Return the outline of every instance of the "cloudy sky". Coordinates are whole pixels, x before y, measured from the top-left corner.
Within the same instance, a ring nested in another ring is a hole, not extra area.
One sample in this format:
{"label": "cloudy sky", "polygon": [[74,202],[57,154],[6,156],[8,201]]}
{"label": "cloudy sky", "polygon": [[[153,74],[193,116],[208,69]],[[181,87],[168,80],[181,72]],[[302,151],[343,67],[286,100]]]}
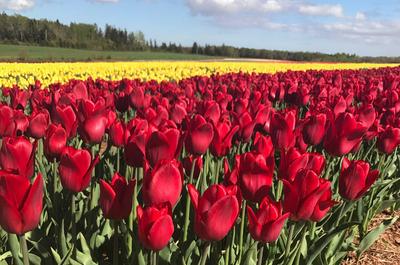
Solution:
{"label": "cloudy sky", "polygon": [[361,55],[377,55],[400,56],[400,0],[235,0],[66,0],[0,0],[0,10],[10,13],[18,13],[35,18],[59,19],[63,23],[76,22],[96,23],[103,27],[106,23],[133,31],[142,30],[146,37],[167,42],[172,41],[190,45],[195,41],[204,44],[226,44],[243,47],[274,49],[297,51],[316,51],[333,53],[338,52],[355,53]]}

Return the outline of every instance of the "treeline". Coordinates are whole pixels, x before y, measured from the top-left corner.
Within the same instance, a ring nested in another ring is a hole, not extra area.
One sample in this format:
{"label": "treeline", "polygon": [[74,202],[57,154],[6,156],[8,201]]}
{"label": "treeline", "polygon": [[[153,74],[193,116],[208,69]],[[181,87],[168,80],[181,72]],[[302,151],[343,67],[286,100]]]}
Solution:
{"label": "treeline", "polygon": [[107,24],[103,29],[96,24],[74,23],[67,25],[60,23],[58,20],[54,21],[43,19],[38,20],[19,15],[8,15],[3,12],[0,16],[0,43],[37,45],[44,46],[98,50],[141,51],[157,51],[226,57],[241,58],[254,58],[278,60],[303,61],[328,62],[391,62],[396,63],[400,62],[400,57],[361,57],[354,54],[339,53],[333,54],[328,54],[316,52],[296,52],[275,50],[244,48],[240,48],[224,45],[200,45],[195,41],[191,47],[186,47],[172,42],[159,44],[156,40],[146,39],[144,33],[140,31],[134,32],[129,32],[125,29],[121,29]]}

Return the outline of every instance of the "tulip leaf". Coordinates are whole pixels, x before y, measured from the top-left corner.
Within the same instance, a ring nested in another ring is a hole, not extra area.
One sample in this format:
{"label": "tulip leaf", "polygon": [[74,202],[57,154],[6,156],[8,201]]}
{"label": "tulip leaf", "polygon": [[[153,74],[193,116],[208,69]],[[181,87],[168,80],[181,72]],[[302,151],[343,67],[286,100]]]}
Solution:
{"label": "tulip leaf", "polygon": [[332,240],[335,236],[348,228],[353,226],[359,224],[358,222],[351,222],[340,225],[333,230],[327,233],[323,236],[314,242],[314,243],[310,248],[308,252],[312,254],[310,255],[309,256],[306,264],[309,265],[313,264],[314,259],[319,255],[322,251]]}
{"label": "tulip leaf", "polygon": [[68,251],[65,235],[64,229],[65,229],[64,219],[62,219],[61,224],[59,231],[59,245],[61,249],[61,252],[62,256],[66,256]]}
{"label": "tulip leaf", "polygon": [[23,263],[20,258],[19,256],[20,246],[17,235],[13,234],[8,234],[8,240],[10,248],[13,258],[15,264],[18,265],[23,265]]}
{"label": "tulip leaf", "polygon": [[56,263],[59,264],[61,263],[61,258],[59,254],[51,247],[50,248],[51,252]]}
{"label": "tulip leaf", "polygon": [[143,253],[141,249],[138,255],[138,265],[147,265],[147,264],[143,255]]}
{"label": "tulip leaf", "polygon": [[382,222],[379,226],[372,230],[368,233],[366,235],[360,242],[359,247],[357,251],[357,255],[359,256],[371,246],[379,237],[383,232],[397,221],[398,217],[397,216],[390,219],[388,219]]}
{"label": "tulip leaf", "polygon": [[244,255],[245,258],[242,261],[242,265],[256,265],[257,259],[257,242],[255,242],[248,248]]}
{"label": "tulip leaf", "polygon": [[8,251],[6,252],[1,255],[0,256],[0,261],[3,261],[8,258],[12,257],[12,255],[11,251]]}

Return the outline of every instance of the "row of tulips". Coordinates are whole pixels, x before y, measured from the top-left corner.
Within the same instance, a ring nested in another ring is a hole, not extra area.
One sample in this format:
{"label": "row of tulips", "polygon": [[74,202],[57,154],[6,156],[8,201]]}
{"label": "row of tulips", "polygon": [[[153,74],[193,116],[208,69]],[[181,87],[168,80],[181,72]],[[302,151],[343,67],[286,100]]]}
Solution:
{"label": "row of tulips", "polygon": [[399,157],[397,153],[400,145],[400,68],[382,68],[370,70],[286,72],[272,75],[236,73],[185,79],[177,83],[133,80],[110,81],[89,79],[84,82],[73,80],[66,84],[54,84],[43,90],[39,81],[24,90],[16,86],[2,89],[0,111],[0,264],[115,264],[339,264],[351,250],[361,255],[383,231],[398,219],[394,215],[370,232],[369,223],[373,217],[384,210],[395,211],[400,205]]}

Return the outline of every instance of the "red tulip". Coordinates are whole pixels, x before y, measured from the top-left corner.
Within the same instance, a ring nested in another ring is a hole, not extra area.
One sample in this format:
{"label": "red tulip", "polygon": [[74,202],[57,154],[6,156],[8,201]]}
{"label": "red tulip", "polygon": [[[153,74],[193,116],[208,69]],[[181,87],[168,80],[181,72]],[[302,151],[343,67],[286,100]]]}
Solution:
{"label": "red tulip", "polygon": [[214,131],[211,123],[209,123],[200,115],[196,115],[190,120],[188,131],[185,140],[185,144],[186,150],[190,153],[194,155],[201,155],[205,153],[213,139],[214,135]]}
{"label": "red tulip", "polygon": [[341,173],[339,177],[339,192],[342,197],[348,200],[352,201],[357,200],[364,195],[376,180],[379,176],[379,170],[370,170],[370,165],[366,162],[359,160],[355,161],[351,161],[344,157],[342,164]]}
{"label": "red tulip", "polygon": [[318,113],[320,114],[311,114],[307,119],[304,125],[303,124],[302,135],[305,142],[306,143],[312,145],[317,145],[322,142],[324,135],[325,137],[325,130],[327,118],[326,114],[322,113]]}
{"label": "red tulip", "polygon": [[44,109],[39,111],[34,111],[29,118],[29,123],[28,132],[29,136],[30,136],[37,139],[43,138],[45,135],[50,122],[50,118],[49,114],[47,110]]}
{"label": "red tulip", "polygon": [[182,188],[183,180],[182,171],[182,167],[178,161],[174,160],[171,161],[167,160],[161,160],[153,169],[145,168],[145,175],[143,181],[142,193],[144,202],[147,205],[156,205],[161,203],[168,202],[173,207],[179,200]]}
{"label": "red tulip", "polygon": [[172,215],[171,206],[166,203],[161,205],[155,206],[149,206],[143,209],[140,205],[137,206],[138,228],[138,233],[140,242],[148,249],[155,251],[161,250],[166,247],[173,234],[174,230],[174,226],[173,221],[171,215]]}
{"label": "red tulip", "polygon": [[13,119],[14,114],[14,110],[8,106],[6,105],[0,105],[0,137],[2,137],[13,136],[15,131],[16,125]]}
{"label": "red tulip", "polygon": [[282,149],[287,149],[294,146],[295,142],[295,134],[294,134],[296,122],[296,112],[293,110],[282,114],[277,112],[272,115],[270,127],[270,131],[272,140],[275,148]]}
{"label": "red tulip", "polygon": [[173,129],[168,129],[163,132],[161,131],[155,131],[151,133],[147,141],[146,146],[146,157],[151,166],[154,167],[159,161],[164,160],[171,160],[175,158],[178,152],[178,148],[180,137],[180,130],[171,128]]}
{"label": "red tulip", "polygon": [[[321,197],[318,202],[311,217],[310,216],[311,221],[318,222],[322,220],[326,215],[329,211],[333,205],[337,204],[337,202],[332,200],[332,190],[328,189]],[[323,182],[328,182],[328,180],[322,179],[321,184],[325,183]]]}
{"label": "red tulip", "polygon": [[79,118],[80,121],[79,126],[79,132],[85,142],[90,143],[100,143],[104,135],[108,124],[108,120],[107,113],[105,107],[105,102],[103,98],[101,98],[95,103],[89,100],[81,101],[80,107]]}
{"label": "red tulip", "polygon": [[19,136],[25,133],[28,128],[29,124],[29,120],[28,119],[22,110],[15,110],[13,115],[13,119],[15,124],[15,130],[13,133],[14,136]]}
{"label": "red tulip", "polygon": [[279,169],[279,175],[278,173],[279,178],[289,180],[287,181],[293,182],[298,172],[303,169],[309,169],[314,171],[317,175],[321,174],[324,168],[325,164],[325,159],[323,155],[316,153],[303,153],[299,152],[296,148],[292,148],[287,151],[282,151],[281,154]]}
{"label": "red tulip", "polygon": [[261,200],[269,191],[272,185],[273,174],[274,168],[274,157],[266,157],[261,154],[256,154],[249,152],[240,156],[240,161],[239,165],[235,165],[238,167],[238,182],[239,186],[244,198],[253,202],[257,202]]}
{"label": "red tulip", "polygon": [[256,153],[264,155],[265,157],[269,157],[274,154],[274,149],[271,138],[270,136],[265,136],[258,132],[257,132],[254,139],[253,146],[253,151],[257,152]]}
{"label": "red tulip", "polygon": [[116,220],[120,220],[128,218],[132,209],[133,193],[136,182],[135,178],[128,182],[122,177],[117,173],[115,173],[110,184],[103,180],[100,180],[100,198],[99,203],[105,218]]}
{"label": "red tulip", "polygon": [[28,179],[22,176],[10,174],[5,172],[0,172],[0,225],[6,232],[21,235],[36,228],[39,223],[42,210],[43,196],[43,180],[40,174],[36,177],[32,185]]}
{"label": "red tulip", "polygon": [[[321,178],[312,170],[305,169],[298,172],[293,183],[283,179],[284,189],[284,199],[283,203],[284,211],[290,213],[290,219],[294,221],[304,220],[305,221],[313,219],[314,212],[318,212],[324,211],[332,206],[334,202],[330,201],[323,204],[322,201],[326,201],[324,195],[331,189],[331,183],[325,179]],[[316,216],[320,218],[322,216]]]}
{"label": "red tulip", "polygon": [[239,213],[239,204],[236,192],[237,188],[229,189],[221,185],[211,185],[201,197],[199,193],[193,185],[189,184],[187,187],[193,205],[195,209],[195,231],[199,238],[208,241],[218,241],[223,239],[228,233],[234,225]]}
{"label": "red tulip", "polygon": [[53,158],[59,159],[61,154],[65,147],[67,143],[67,134],[64,128],[60,125],[51,124],[46,132],[46,136],[44,140],[44,150],[46,157],[50,160],[55,159]]}
{"label": "red tulip", "polygon": [[239,129],[238,125],[231,127],[230,122],[226,121],[225,122],[221,122],[214,126],[214,135],[210,148],[211,153],[215,156],[220,157],[227,155],[230,150],[232,146],[232,139],[233,137]]}
{"label": "red tulip", "polygon": [[93,169],[95,165],[100,161],[98,155],[92,162],[92,157],[89,151],[82,149],[76,149],[73,147],[66,147],[61,154],[59,168],[59,172],[61,180],[63,187],[71,191],[76,193],[82,191],[88,187],[90,183],[91,175]]}
{"label": "red tulip", "polygon": [[267,196],[262,201],[259,207],[259,209],[255,214],[251,207],[247,206],[248,219],[249,221],[248,225],[248,229],[253,239],[260,242],[264,243],[268,243],[275,242],[278,238],[285,222],[288,217],[289,217],[290,213],[286,213],[282,215],[282,206],[280,202],[276,202],[272,200]]}
{"label": "red tulip", "polygon": [[67,106],[57,106],[56,109],[56,119],[57,123],[61,124],[64,128],[66,132],[67,136],[68,139],[74,137],[76,134],[76,132],[78,124],[76,115],[74,109],[69,105]]}
{"label": "red tulip", "polygon": [[380,152],[384,153],[389,154],[393,153],[396,148],[400,145],[400,128],[394,128],[390,126],[388,126],[384,131],[379,134],[377,141],[377,147]]}
{"label": "red tulip", "polygon": [[325,138],[324,146],[326,150],[329,154],[337,156],[341,156],[347,154],[359,146],[365,133],[367,129],[360,123],[356,121],[352,114],[345,112],[339,114],[335,121],[331,123]]}
{"label": "red tulip", "polygon": [[3,139],[2,145],[0,151],[0,165],[2,169],[8,172],[26,177],[28,179],[33,176],[34,172],[34,166],[36,143],[32,144],[27,138],[22,136],[18,137],[8,137]]}
{"label": "red tulip", "polygon": [[125,125],[123,122],[119,121],[115,121],[111,126],[109,130],[110,142],[111,140],[112,145],[113,145],[117,147],[121,147],[124,145],[125,141],[125,129],[126,131]]}
{"label": "red tulip", "polygon": [[133,167],[143,167],[144,163],[145,155],[145,147],[148,135],[149,128],[146,120],[134,119],[127,126],[132,125],[131,131],[127,130],[125,135],[126,139],[124,150],[124,154],[125,160],[127,164]]}

